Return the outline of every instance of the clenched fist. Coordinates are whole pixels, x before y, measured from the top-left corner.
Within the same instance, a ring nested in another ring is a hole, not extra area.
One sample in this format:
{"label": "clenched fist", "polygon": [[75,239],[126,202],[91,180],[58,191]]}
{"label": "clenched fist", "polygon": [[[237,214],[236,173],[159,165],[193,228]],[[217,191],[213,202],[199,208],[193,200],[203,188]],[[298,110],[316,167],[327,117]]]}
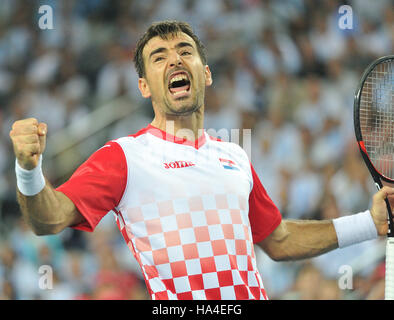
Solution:
{"label": "clenched fist", "polygon": [[[371,214],[379,235],[386,235],[388,230],[387,207],[385,200],[387,198],[393,211],[394,205],[394,189],[387,186],[385,186],[377,192],[373,197],[372,207],[370,210]],[[392,225],[389,226],[392,228]]]}
{"label": "clenched fist", "polygon": [[40,155],[44,152],[46,144],[47,125],[44,123],[39,123],[37,119],[29,118],[30,119],[19,120],[14,123],[10,132],[10,137],[13,143],[14,151],[19,164],[23,168],[27,170],[33,170],[38,164]]}

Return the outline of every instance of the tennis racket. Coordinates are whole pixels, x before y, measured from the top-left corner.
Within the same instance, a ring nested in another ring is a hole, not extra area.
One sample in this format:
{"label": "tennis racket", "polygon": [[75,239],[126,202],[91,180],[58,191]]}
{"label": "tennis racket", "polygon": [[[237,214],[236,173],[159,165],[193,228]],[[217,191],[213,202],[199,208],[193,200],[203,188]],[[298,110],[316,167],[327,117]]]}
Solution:
{"label": "tennis racket", "polygon": [[[386,185],[394,186],[394,105],[393,101],[394,67],[394,55],[388,55],[380,58],[371,63],[363,73],[360,83],[355,95],[354,104],[354,124],[356,137],[362,157],[371,174],[378,189]],[[394,300],[394,233],[393,214],[388,199],[386,200],[389,228],[387,236],[386,253],[385,300]]]}

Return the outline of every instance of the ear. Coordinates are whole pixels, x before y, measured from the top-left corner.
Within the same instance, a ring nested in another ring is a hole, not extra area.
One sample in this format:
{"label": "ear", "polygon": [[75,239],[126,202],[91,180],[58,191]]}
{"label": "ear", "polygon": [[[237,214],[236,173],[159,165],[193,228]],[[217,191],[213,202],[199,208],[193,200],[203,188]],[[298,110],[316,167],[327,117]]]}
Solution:
{"label": "ear", "polygon": [[206,65],[205,68],[205,85],[210,87],[213,82],[211,73],[210,69],[208,65]]}
{"label": "ear", "polygon": [[138,87],[141,93],[141,94],[144,98],[148,98],[152,96],[151,95],[150,91],[149,86],[146,79],[144,78],[139,78],[138,83]]}

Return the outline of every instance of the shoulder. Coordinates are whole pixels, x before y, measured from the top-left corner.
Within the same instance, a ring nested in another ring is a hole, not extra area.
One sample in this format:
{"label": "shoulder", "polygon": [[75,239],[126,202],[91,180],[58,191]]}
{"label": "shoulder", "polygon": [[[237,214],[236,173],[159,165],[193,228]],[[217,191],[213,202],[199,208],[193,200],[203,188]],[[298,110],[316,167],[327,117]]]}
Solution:
{"label": "shoulder", "polygon": [[93,153],[86,162],[86,164],[96,164],[105,167],[111,167],[118,166],[124,162],[125,158],[123,148],[120,143],[123,140],[119,139],[115,139],[117,140],[112,140],[108,141]]}
{"label": "shoulder", "polygon": [[119,148],[123,150],[125,146],[130,145],[137,142],[138,141],[145,140],[143,139],[147,137],[146,133],[148,132],[148,128],[144,128],[135,133],[125,136],[120,137],[106,142],[104,146],[102,146],[99,150],[112,147],[114,148],[110,149],[110,150],[114,152],[119,151]]}

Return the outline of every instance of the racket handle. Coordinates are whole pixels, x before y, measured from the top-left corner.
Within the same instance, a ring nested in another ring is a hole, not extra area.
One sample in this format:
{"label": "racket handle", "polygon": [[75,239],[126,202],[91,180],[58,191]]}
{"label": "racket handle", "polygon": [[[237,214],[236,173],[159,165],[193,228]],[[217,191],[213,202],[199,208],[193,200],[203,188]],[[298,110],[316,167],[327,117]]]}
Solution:
{"label": "racket handle", "polygon": [[386,249],[386,255],[385,276],[385,300],[394,300],[394,239],[393,237],[389,237],[387,238]]}

